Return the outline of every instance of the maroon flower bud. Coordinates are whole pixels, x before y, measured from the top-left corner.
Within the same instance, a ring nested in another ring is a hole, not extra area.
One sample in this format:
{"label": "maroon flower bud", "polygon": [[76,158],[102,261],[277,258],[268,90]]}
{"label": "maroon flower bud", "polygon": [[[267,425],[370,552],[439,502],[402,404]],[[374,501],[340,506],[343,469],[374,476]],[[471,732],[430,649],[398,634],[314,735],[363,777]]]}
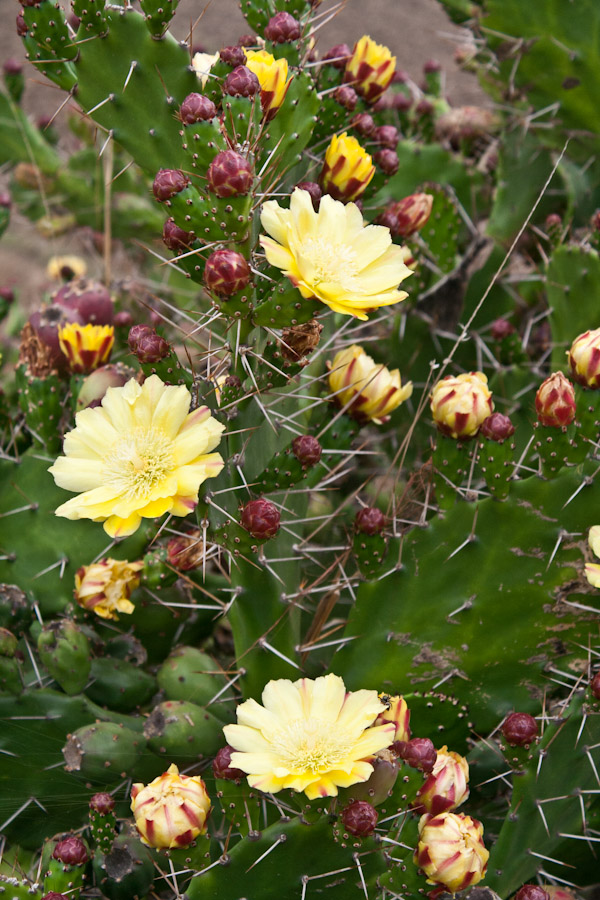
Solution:
{"label": "maroon flower bud", "polygon": [[138,343],[142,336],[146,335],[153,330],[147,324],[136,324],[131,327],[128,337],[128,344],[131,350],[135,352]]}
{"label": "maroon flower bud", "polygon": [[214,252],[207,259],[204,271],[204,282],[208,289],[220,295],[229,296],[245,288],[249,282],[251,273],[246,259],[240,252],[228,249],[222,249]]}
{"label": "maroon flower bud", "polygon": [[171,349],[170,344],[153,329],[148,326],[138,325],[131,328],[128,338],[128,345],[140,363],[154,364],[167,357],[170,353]]}
{"label": "maroon flower bud", "polygon": [[423,66],[423,72],[426,74],[434,73],[440,71],[441,71],[442,67],[441,63],[434,59],[430,59],[425,62]]}
{"label": "maroon flower bud", "polygon": [[114,810],[115,804],[114,798],[108,792],[100,792],[95,794],[91,797],[89,805],[91,810],[97,811],[100,815],[106,815]]}
{"label": "maroon flower bud", "polygon": [[8,58],[3,64],[3,70],[6,75],[13,75],[13,76],[21,74],[23,66],[20,60],[13,58]]}
{"label": "maroon flower bud", "polygon": [[322,448],[320,442],[316,437],[309,435],[302,435],[295,438],[292,443],[292,451],[296,457],[304,467],[311,467],[315,465],[320,461],[322,453]]}
{"label": "maroon flower bud", "polygon": [[480,428],[480,434],[486,438],[495,442],[502,443],[514,434],[515,429],[509,417],[499,412],[493,413],[484,420]]}
{"label": "maroon flower bud", "polygon": [[600,700],[600,672],[599,670],[590,681],[590,688],[591,692],[595,699]]}
{"label": "maroon flower bud", "polygon": [[52,854],[52,858],[59,860],[66,865],[73,866],[82,865],[88,861],[88,855],[86,846],[80,838],[72,836],[58,842]]}
{"label": "maroon flower bud", "polygon": [[0,190],[0,207],[6,208],[10,208],[12,204],[12,198],[10,192],[7,190]]}
{"label": "maroon flower bud", "polygon": [[430,216],[433,204],[433,196],[425,193],[419,193],[410,195],[388,205],[379,220],[379,224],[386,224],[394,236],[409,237],[424,227]]}
{"label": "maroon flower bud", "polygon": [[600,209],[595,211],[595,212],[591,218],[590,222],[592,227],[595,231],[600,231]]}
{"label": "maroon flower bud", "polygon": [[412,108],[413,104],[413,98],[405,94],[401,93],[395,93],[392,98],[393,108],[400,112],[408,112]]}
{"label": "maroon flower bud", "polygon": [[384,148],[376,153],[373,158],[375,162],[386,175],[391,176],[397,172],[399,167],[399,159],[395,151],[388,148]]}
{"label": "maroon flower bud", "polygon": [[173,196],[183,190],[190,184],[190,180],[181,170],[167,169],[160,169],[155,177],[153,184],[153,192],[156,199],[162,202],[167,201]]}
{"label": "maroon flower bud", "polygon": [[550,896],[544,888],[538,885],[532,884],[524,884],[515,895],[515,900],[550,900]]}
{"label": "maroon flower bud", "polygon": [[231,746],[225,744],[217,753],[213,761],[213,772],[216,778],[224,779],[233,781],[237,781],[246,778],[246,774],[241,770],[231,766],[231,756],[234,750]]}
{"label": "maroon flower bud", "polygon": [[377,99],[375,103],[372,106],[372,110],[377,113],[385,111],[392,108],[393,104],[393,97],[388,91],[386,93]]}
{"label": "maroon flower bud", "polygon": [[69,898],[65,895],[57,892],[51,891],[43,896],[41,900],[69,900]]}
{"label": "maroon flower bud", "polygon": [[434,111],[434,107],[433,103],[425,98],[424,98],[419,101],[416,107],[416,113],[421,116],[431,115]]}
{"label": "maroon flower bud", "polygon": [[507,716],[501,727],[502,734],[509,744],[520,746],[528,746],[534,741],[538,733],[538,725],[534,717],[526,713],[515,712]]}
{"label": "maroon flower bud", "polygon": [[52,296],[52,303],[67,310],[75,312],[80,316],[84,324],[109,325],[113,324],[114,306],[109,291],[102,283],[89,279],[81,278],[69,282],[61,286]]}
{"label": "maroon flower bud", "polygon": [[113,323],[115,327],[120,328],[131,328],[134,322],[132,314],[129,311],[123,310],[116,313],[114,317]]}
{"label": "maroon flower bud", "polygon": [[241,524],[252,536],[258,540],[266,540],[276,535],[279,530],[280,524],[280,513],[273,503],[263,498],[260,498],[247,503],[243,509],[241,515]]}
{"label": "maroon flower bud", "polygon": [[208,189],[222,199],[236,195],[245,195],[251,190],[254,178],[253,170],[248,160],[240,154],[232,150],[225,150],[216,155],[208,167],[207,175]]}
{"label": "maroon flower bud", "polygon": [[494,321],[491,326],[491,336],[493,340],[500,341],[513,334],[516,330],[513,324],[506,319],[501,317]]}
{"label": "maroon flower bud", "polygon": [[375,129],[375,124],[372,116],[367,113],[359,113],[351,120],[351,125],[357,132],[363,136],[368,136],[372,134]]}
{"label": "maroon flower bud", "polygon": [[239,47],[252,47],[256,46],[258,42],[257,38],[254,34],[248,33],[249,34],[244,34],[239,37],[237,43]]}
{"label": "maroon flower bud", "polygon": [[208,121],[212,119],[216,116],[217,112],[215,104],[207,97],[199,93],[193,92],[186,97],[181,105],[179,112],[179,117],[184,125],[188,125],[193,124],[199,121]]}
{"label": "maroon flower bud", "polygon": [[335,91],[334,96],[335,100],[342,106],[349,111],[354,110],[358,101],[358,94],[350,85],[342,85]]}
{"label": "maroon flower bud", "polygon": [[15,296],[14,291],[8,287],[4,286],[0,288],[0,300],[3,300],[6,304],[10,305],[14,302]]}
{"label": "maroon flower bud", "polygon": [[233,96],[239,96],[249,98],[255,96],[260,90],[260,83],[256,75],[245,65],[240,65],[227,75],[224,84],[224,93]]}
{"label": "maroon flower bud", "polygon": [[410,74],[405,70],[400,69],[396,69],[393,74],[391,81],[392,84],[404,84],[410,81]]}
{"label": "maroon flower bud", "polygon": [[386,517],[378,508],[370,507],[364,507],[356,515],[354,523],[356,530],[360,533],[370,535],[380,534],[384,529],[386,521]]}
{"label": "maroon flower bud", "polygon": [[322,195],[322,191],[320,186],[314,182],[302,181],[295,186],[298,188],[306,191],[310,194],[313,207],[315,211],[319,211],[320,202]]}
{"label": "maroon flower bud", "polygon": [[430,774],[433,769],[437,756],[437,752],[432,741],[428,738],[414,738],[406,742],[402,741],[395,742],[391,747],[397,753],[399,757],[412,767],[421,770],[425,775]]}
{"label": "maroon flower bud", "polygon": [[341,820],[344,830],[355,836],[364,837],[371,835],[374,830],[378,820],[378,813],[374,806],[365,801],[357,800],[347,806],[341,813]]}
{"label": "maroon flower bud", "polygon": [[265,29],[264,34],[265,38],[274,43],[283,43],[299,40],[301,33],[301,29],[300,22],[287,12],[277,12],[269,21]]}
{"label": "maroon flower bud", "polygon": [[388,125],[384,125],[375,129],[373,137],[376,142],[382,146],[390,149],[395,150],[399,140],[399,133],[396,127]]}
{"label": "maroon flower bud", "polygon": [[195,241],[196,237],[195,233],[186,231],[177,226],[173,218],[170,218],[165,221],[162,238],[165,245],[174,252],[178,252],[188,250],[191,244]]}
{"label": "maroon flower bud", "polygon": [[559,228],[562,226],[562,220],[561,216],[556,213],[551,213],[546,217],[545,224],[546,228],[551,230]]}
{"label": "maroon flower bud", "polygon": [[574,421],[576,410],[576,402],[573,384],[560,372],[553,374],[543,382],[536,393],[535,406],[540,424],[551,427],[560,427],[567,426]]}
{"label": "maroon flower bud", "polygon": [[22,37],[26,36],[28,33],[28,28],[25,22],[23,14],[19,12],[16,18],[16,22],[17,34]]}
{"label": "maroon flower bud", "polygon": [[348,59],[352,56],[352,52],[348,45],[344,43],[333,46],[323,57],[323,62],[341,70],[345,69]]}
{"label": "maroon flower bud", "polygon": [[222,48],[219,55],[220,61],[232,68],[245,65],[246,61],[246,56],[241,46],[230,45]]}

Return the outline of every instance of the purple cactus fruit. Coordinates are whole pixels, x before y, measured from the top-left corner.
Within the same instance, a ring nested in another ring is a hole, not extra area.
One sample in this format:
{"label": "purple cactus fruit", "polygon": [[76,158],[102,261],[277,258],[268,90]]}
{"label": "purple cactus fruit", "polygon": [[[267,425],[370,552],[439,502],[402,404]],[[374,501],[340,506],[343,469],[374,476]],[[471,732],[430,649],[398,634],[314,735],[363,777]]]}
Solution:
{"label": "purple cactus fruit", "polygon": [[234,69],[239,66],[244,66],[246,62],[246,56],[241,46],[232,45],[222,48],[219,55],[220,61]]}
{"label": "purple cactus fruit", "polygon": [[213,761],[213,772],[216,778],[234,781],[238,781],[246,777],[246,773],[241,770],[231,766],[231,756],[235,749],[230,746],[225,744],[217,753]]}
{"label": "purple cactus fruit", "polygon": [[395,150],[399,140],[399,134],[398,129],[394,126],[388,125],[384,125],[376,128],[373,134],[374,140],[383,147]]}
{"label": "purple cactus fruit", "polygon": [[242,527],[258,540],[265,540],[274,537],[280,529],[280,513],[273,503],[263,498],[254,500],[249,501],[242,510],[240,519]]}
{"label": "purple cactus fruit", "polygon": [[176,194],[182,191],[190,184],[190,180],[181,170],[169,169],[160,169],[155,177],[152,188],[155,198],[159,201],[163,202],[167,201]]}
{"label": "purple cactus fruit", "polygon": [[371,115],[367,113],[359,113],[351,120],[351,125],[361,136],[368,136],[372,135],[375,129],[375,123]]}
{"label": "purple cactus fruit", "polygon": [[423,73],[428,74],[435,73],[441,71],[442,67],[441,63],[434,59],[430,59],[425,62],[423,66]]}
{"label": "purple cactus fruit", "polygon": [[221,198],[248,194],[252,187],[254,176],[252,168],[248,160],[240,154],[232,150],[225,150],[216,155],[209,166],[207,173],[207,181],[209,190]]}
{"label": "purple cactus fruit", "polygon": [[226,249],[214,251],[207,259],[203,276],[204,282],[208,289],[220,295],[229,296],[245,288],[249,284],[251,274],[247,261],[243,255],[237,251]]}
{"label": "purple cactus fruit", "polygon": [[77,866],[85,864],[88,860],[88,854],[86,846],[81,839],[75,836],[71,836],[58,842],[52,854],[52,858],[56,859],[69,866]]}
{"label": "purple cactus fruit", "polygon": [[313,207],[315,211],[319,211],[320,202],[322,195],[322,189],[316,182],[302,181],[296,185],[296,188],[307,191],[310,195]]}
{"label": "purple cactus fruit", "polygon": [[372,834],[378,821],[378,813],[373,805],[365,801],[357,800],[348,805],[341,813],[341,821],[345,830],[354,836],[365,837]]}
{"label": "purple cactus fruit", "polygon": [[501,317],[494,321],[491,326],[491,337],[497,341],[501,341],[515,333],[515,326],[508,320]]}
{"label": "purple cactus fruit", "polygon": [[413,104],[413,98],[402,93],[393,94],[392,101],[393,108],[399,112],[408,112],[412,108]]}
{"label": "purple cactus fruit", "polygon": [[83,324],[104,325],[112,325],[114,316],[114,306],[108,289],[100,282],[89,279],[81,278],[62,285],[52,296],[52,303],[70,311],[76,312],[82,319]]}
{"label": "purple cactus fruit", "polygon": [[507,716],[501,727],[501,731],[504,737],[509,744],[519,746],[528,746],[534,741],[538,734],[538,725],[534,717],[526,713],[515,712]]}
{"label": "purple cactus fruit", "polygon": [[398,755],[402,759],[410,766],[418,769],[427,775],[432,772],[437,756],[437,752],[433,743],[429,738],[420,738],[416,737],[408,741],[398,741],[393,744],[392,748]]}
{"label": "purple cactus fruit", "polygon": [[258,42],[256,35],[249,33],[241,35],[238,39],[237,44],[240,47],[253,47],[257,46]]}
{"label": "purple cactus fruit", "polygon": [[260,83],[256,75],[246,65],[240,65],[226,76],[223,88],[225,94],[232,96],[249,98],[254,96],[260,92]]}
{"label": "purple cactus fruit", "polygon": [[347,62],[352,55],[352,51],[348,45],[344,43],[333,46],[323,57],[323,62],[328,64],[340,70],[344,70]]}
{"label": "purple cactus fruit", "polygon": [[15,58],[8,58],[3,64],[3,71],[5,75],[12,76],[21,75],[23,68],[21,61]]}
{"label": "purple cactus fruit", "polygon": [[314,466],[320,461],[322,453],[322,448],[318,439],[311,435],[300,435],[295,438],[292,443],[292,452],[303,466],[308,468]]}
{"label": "purple cactus fruit", "polygon": [[387,175],[390,176],[394,175],[398,171],[399,165],[399,159],[396,152],[389,148],[383,148],[376,153],[373,158],[378,167]]}
{"label": "purple cactus fruit", "polygon": [[128,345],[140,363],[154,364],[167,357],[170,353],[171,349],[170,344],[151,327],[144,325],[134,325],[129,333],[128,340]]}
{"label": "purple cactus fruit", "polygon": [[299,39],[301,35],[301,26],[299,21],[287,12],[283,11],[275,14],[269,21],[265,29],[264,34],[265,38],[275,44],[295,41]]}
{"label": "purple cactus fruit", "polygon": [[358,93],[349,85],[342,85],[335,91],[334,96],[335,100],[342,106],[349,111],[353,111],[355,109],[358,102]]}
{"label": "purple cactus fruit", "polygon": [[215,104],[207,97],[199,93],[193,92],[186,97],[182,103],[179,112],[179,117],[184,125],[189,125],[201,121],[208,121],[212,119],[216,116],[217,112]]}
{"label": "purple cactus fruit", "polygon": [[163,228],[163,233],[162,237],[165,245],[174,252],[178,252],[188,250],[191,244],[196,240],[196,236],[194,232],[189,232],[177,226],[173,218],[170,218],[165,221]]}
{"label": "purple cactus fruit", "polygon": [[369,535],[374,535],[379,534],[383,531],[386,521],[386,517],[378,508],[370,507],[365,507],[358,512],[355,518],[355,527],[358,532]]}
{"label": "purple cactus fruit", "polygon": [[77,410],[85,408],[93,408],[99,406],[109,387],[123,387],[136,373],[120,363],[100,366],[87,376],[83,381],[77,397]]}
{"label": "purple cactus fruit", "polygon": [[514,434],[515,428],[509,417],[501,413],[494,412],[484,420],[480,428],[480,434],[486,438],[495,442],[502,443]]}

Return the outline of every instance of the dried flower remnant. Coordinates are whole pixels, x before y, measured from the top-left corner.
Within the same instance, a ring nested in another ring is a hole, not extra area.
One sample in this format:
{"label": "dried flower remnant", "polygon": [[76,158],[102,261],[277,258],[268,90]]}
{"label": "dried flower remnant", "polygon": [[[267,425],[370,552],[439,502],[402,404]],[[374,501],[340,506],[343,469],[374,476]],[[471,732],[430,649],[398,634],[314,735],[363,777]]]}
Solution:
{"label": "dried flower remnant", "polygon": [[105,558],[86,566],[80,567],[75,576],[74,597],[78,605],[104,619],[119,620],[119,614],[132,614],[135,608],[130,599],[132,593],[139,586],[140,580],[139,572],[143,569],[143,561],[131,562]]}

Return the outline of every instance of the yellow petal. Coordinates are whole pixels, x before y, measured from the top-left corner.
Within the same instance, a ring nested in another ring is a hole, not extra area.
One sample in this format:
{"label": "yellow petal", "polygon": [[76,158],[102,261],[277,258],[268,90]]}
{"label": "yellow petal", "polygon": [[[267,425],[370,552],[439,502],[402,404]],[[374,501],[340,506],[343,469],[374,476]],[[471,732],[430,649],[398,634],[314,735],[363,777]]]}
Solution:
{"label": "yellow petal", "polygon": [[123,519],[116,516],[111,516],[105,521],[103,526],[105,531],[111,538],[116,539],[124,538],[136,532],[141,523],[141,519],[140,515],[136,513],[132,513],[128,518]]}

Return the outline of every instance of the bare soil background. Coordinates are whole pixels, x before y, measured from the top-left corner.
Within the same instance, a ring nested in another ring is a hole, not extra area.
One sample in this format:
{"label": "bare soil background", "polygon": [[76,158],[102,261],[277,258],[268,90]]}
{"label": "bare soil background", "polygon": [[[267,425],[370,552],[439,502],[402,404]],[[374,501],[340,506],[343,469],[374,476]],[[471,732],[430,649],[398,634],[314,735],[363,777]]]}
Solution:
{"label": "bare soil background", "polygon": [[[454,105],[485,102],[475,77],[459,70],[453,60],[455,48],[464,44],[468,34],[452,24],[436,0],[348,0],[345,7],[318,32],[317,49],[322,53],[335,44],[344,42],[352,46],[357,38],[365,33],[390,47],[397,57],[397,67],[406,71],[418,84],[421,80],[423,62],[433,58],[441,62],[445,71],[447,96]],[[94,252],[88,237],[77,233],[49,240],[41,239],[31,224],[17,215],[13,215],[10,227],[0,243],[0,284],[17,288],[22,302],[28,306],[37,303],[48,286],[45,270],[47,260],[53,254],[77,252],[91,261],[91,274],[101,275],[101,258]],[[186,40],[193,26],[192,43],[212,52],[225,45],[235,43],[238,36],[249,31],[236,0],[212,0],[207,4],[202,0],[181,0],[173,24],[172,32],[180,40]],[[9,57],[25,61],[26,89],[22,106],[33,118],[54,113],[64,98],[63,93],[43,82],[24,59],[23,47],[14,24],[20,5],[14,0],[0,0],[0,65]],[[115,261],[115,275],[119,275],[119,255]],[[60,131],[62,119],[60,115],[55,124]]]}

